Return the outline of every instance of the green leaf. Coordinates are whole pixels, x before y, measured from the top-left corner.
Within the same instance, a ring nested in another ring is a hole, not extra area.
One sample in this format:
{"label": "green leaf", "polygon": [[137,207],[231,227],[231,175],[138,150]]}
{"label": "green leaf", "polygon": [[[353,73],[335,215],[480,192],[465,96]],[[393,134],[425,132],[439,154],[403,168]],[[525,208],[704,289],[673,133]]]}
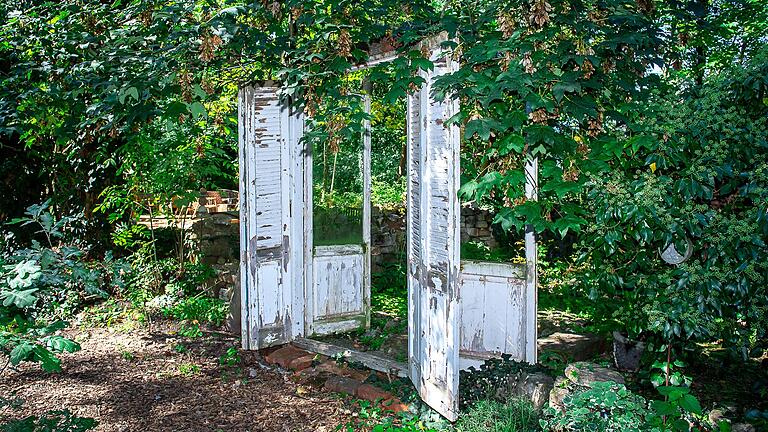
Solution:
{"label": "green leaf", "polygon": [[207,111],[203,104],[199,102],[194,102],[188,105],[188,109],[195,119],[199,119],[201,117],[207,117]]}
{"label": "green leaf", "polygon": [[569,92],[577,92],[581,90],[581,85],[577,82],[559,82],[553,86],[552,91],[555,98],[558,102],[562,100],[564,93]]}
{"label": "green leaf", "polygon": [[658,400],[651,401],[651,406],[658,416],[668,416],[677,413],[677,407],[671,403]]}
{"label": "green leaf", "polygon": [[121,92],[119,96],[119,100],[121,104],[125,104],[127,96],[131,96],[134,100],[138,101],[139,99],[139,93],[137,88],[135,87],[129,87]]}
{"label": "green leaf", "polygon": [[11,364],[15,366],[28,359],[32,353],[36,345],[25,342],[23,342],[13,348],[10,353],[10,358]]}
{"label": "green leaf", "polygon": [[36,345],[33,350],[34,352],[35,360],[40,362],[43,369],[48,372],[61,372],[60,360],[54,356],[52,352],[45,347],[41,345]]}
{"label": "green leaf", "polygon": [[490,118],[480,118],[471,120],[466,124],[465,131],[465,138],[470,139],[476,134],[484,141],[488,140],[493,130],[502,131],[506,128],[499,122]]}
{"label": "green leaf", "polygon": [[15,274],[16,276],[7,281],[10,288],[14,289],[27,288],[31,286],[37,278],[38,279],[41,275],[41,266],[37,264],[34,260],[25,260],[17,264],[11,269],[10,274]]}
{"label": "green leaf", "polygon": [[699,402],[693,395],[689,394],[685,394],[680,398],[679,403],[680,405],[685,411],[696,414],[701,414],[702,408]]}
{"label": "green leaf", "polygon": [[3,306],[8,307],[12,304],[21,309],[33,306],[38,298],[32,294],[38,291],[38,287],[25,290],[17,291],[4,291],[0,292],[0,298],[3,298]]}
{"label": "green leaf", "polygon": [[45,341],[48,348],[55,352],[75,352],[80,350],[81,348],[79,344],[69,339],[65,338],[61,336],[51,336],[47,338],[46,337]]}
{"label": "green leaf", "polygon": [[525,145],[524,137],[518,134],[508,134],[502,139],[497,144],[499,152],[499,156],[504,156],[514,151],[516,153],[522,153]]}
{"label": "green leaf", "polygon": [[471,200],[474,199],[476,193],[478,188],[478,182],[474,180],[470,180],[461,186],[458,192],[459,195],[467,200]]}
{"label": "green leaf", "polygon": [[653,137],[646,135],[639,135],[631,138],[627,141],[626,146],[630,147],[635,154],[639,149],[644,147],[650,150],[654,150],[656,146],[656,142]]}
{"label": "green leaf", "polygon": [[588,223],[586,219],[576,216],[572,214],[565,214],[562,218],[558,219],[553,223],[553,226],[564,238],[569,230],[577,232],[580,231],[581,226]]}
{"label": "green leaf", "polygon": [[677,419],[672,423],[674,430],[675,430],[679,432],[686,432],[690,431],[690,425],[686,420],[682,419]]}

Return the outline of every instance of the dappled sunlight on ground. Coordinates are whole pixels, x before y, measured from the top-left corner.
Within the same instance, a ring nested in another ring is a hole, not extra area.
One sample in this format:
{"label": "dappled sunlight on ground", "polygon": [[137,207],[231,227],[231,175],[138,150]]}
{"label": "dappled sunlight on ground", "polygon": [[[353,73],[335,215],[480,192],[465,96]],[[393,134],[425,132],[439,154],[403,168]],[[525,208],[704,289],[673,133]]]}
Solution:
{"label": "dappled sunlight on ground", "polygon": [[84,348],[79,352],[62,356],[63,373],[53,375],[46,374],[35,365],[25,365],[16,371],[6,371],[0,382],[0,395],[7,398],[15,397],[25,400],[20,409],[6,408],[0,410],[0,420],[7,417],[18,418],[51,410],[67,408],[77,415],[94,418],[99,421],[98,431],[331,431],[348,420],[342,401],[332,395],[302,391],[286,375],[260,366],[261,358],[256,353],[241,353],[241,359],[235,366],[221,367],[220,359],[227,349],[237,344],[237,340],[213,336],[182,344],[170,333],[161,331],[120,333],[102,329],[92,329],[85,332],[71,332]]}

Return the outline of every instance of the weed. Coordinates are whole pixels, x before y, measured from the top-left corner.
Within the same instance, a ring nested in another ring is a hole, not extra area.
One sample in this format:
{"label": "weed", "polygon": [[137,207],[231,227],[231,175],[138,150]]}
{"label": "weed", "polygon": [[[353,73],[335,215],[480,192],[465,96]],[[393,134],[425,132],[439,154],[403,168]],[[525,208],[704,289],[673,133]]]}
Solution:
{"label": "weed", "polygon": [[52,432],[60,432],[64,431],[71,432],[83,432],[95,429],[98,424],[97,421],[91,418],[78,417],[66,409],[62,410],[54,410],[46,412],[39,416],[31,416],[18,420],[13,420],[7,423],[0,425],[3,431],[29,431]]}
{"label": "weed", "polygon": [[242,360],[239,353],[238,349],[235,347],[229,347],[225,354],[220,357],[219,362],[221,366],[225,366],[232,367],[238,365]]}
{"label": "weed", "polygon": [[185,321],[181,321],[178,332],[179,335],[190,339],[195,339],[201,337],[203,333],[198,322],[196,320],[191,322]]}
{"label": "weed", "polygon": [[508,263],[512,262],[525,263],[524,259],[520,253],[522,248],[516,249],[499,247],[493,248],[479,241],[473,241],[461,244],[460,249],[461,258],[464,260],[473,260],[495,262],[503,262]]}
{"label": "weed", "polygon": [[120,355],[124,360],[129,361],[129,362],[134,360],[135,359],[135,355],[131,352],[127,350],[123,349],[125,350],[121,350]]}
{"label": "weed", "polygon": [[182,375],[189,376],[195,375],[200,373],[201,369],[199,365],[192,363],[182,363],[178,365],[178,370]]}
{"label": "weed", "polygon": [[360,424],[355,424],[351,422],[337,427],[337,431],[348,432],[354,432],[362,429],[369,430],[373,432],[436,432],[436,429],[430,428],[417,416],[407,413],[401,413],[394,416],[383,410],[378,404],[363,400],[359,400],[355,402],[359,407],[359,412]]}
{"label": "weed", "polygon": [[207,323],[217,327],[222,325],[226,318],[228,310],[228,305],[220,299],[208,297],[201,294],[180,300],[171,306],[163,308],[163,313],[166,317],[170,317],[182,321],[192,321],[196,324],[200,322]]}

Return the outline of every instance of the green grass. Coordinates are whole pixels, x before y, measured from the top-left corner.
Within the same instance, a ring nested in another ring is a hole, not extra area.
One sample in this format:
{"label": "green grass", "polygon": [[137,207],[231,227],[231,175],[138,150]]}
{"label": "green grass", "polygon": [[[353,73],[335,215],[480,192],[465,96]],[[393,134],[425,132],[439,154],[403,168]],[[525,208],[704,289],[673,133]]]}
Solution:
{"label": "green grass", "polygon": [[538,416],[530,401],[513,399],[503,403],[484,400],[474,404],[464,413],[462,413],[455,425],[455,432],[518,432],[539,431]]}

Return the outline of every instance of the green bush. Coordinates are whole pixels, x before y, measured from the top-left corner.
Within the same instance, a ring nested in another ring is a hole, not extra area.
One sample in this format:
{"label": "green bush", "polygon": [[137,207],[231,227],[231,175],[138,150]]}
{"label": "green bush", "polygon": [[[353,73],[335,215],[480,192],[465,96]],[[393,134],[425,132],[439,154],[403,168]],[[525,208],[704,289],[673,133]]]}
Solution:
{"label": "green bush", "polygon": [[371,302],[373,310],[384,312],[388,314],[403,317],[407,316],[407,283],[405,257],[401,261],[390,263],[382,263],[378,272],[372,274],[372,295]]}
{"label": "green bush", "polygon": [[[590,216],[581,240],[584,262],[588,265],[580,279],[594,297],[618,306],[615,316],[632,336],[655,336],[656,340],[688,342],[720,342],[744,357],[760,357],[768,330],[768,245],[765,240],[768,236],[768,107],[765,97],[768,86],[768,51],[764,48],[746,66],[738,64],[705,78],[703,89],[689,92],[684,89],[691,83],[680,81],[658,97],[657,115],[647,118],[649,134],[634,141],[636,147],[621,165],[588,179],[586,207]],[[685,251],[689,240],[692,245],[692,257],[680,265],[669,265],[660,260],[659,253],[672,243],[678,251]]]}
{"label": "green bush", "polygon": [[150,255],[133,254],[131,265],[133,271],[127,282],[126,296],[131,300],[139,303],[160,294],[168,294],[178,297],[195,295],[199,293],[201,284],[217,275],[215,271],[210,265],[187,263],[181,265],[176,258],[168,258],[156,260]]}
{"label": "green bush", "polygon": [[7,355],[13,366],[25,361],[39,362],[46,371],[60,371],[60,361],[54,355],[64,351],[73,352],[80,349],[79,344],[53,333],[66,327],[62,319],[70,316],[89,301],[106,298],[109,294],[123,286],[123,277],[128,269],[124,262],[114,259],[108,254],[103,261],[87,260],[87,251],[83,250],[71,234],[73,226],[81,222],[82,215],[57,219],[47,203],[28,207],[25,217],[11,222],[35,228],[45,244],[33,239],[30,247],[7,252],[0,259],[0,298],[3,306],[0,310],[0,353]]}
{"label": "green bush", "polygon": [[566,396],[563,401],[563,410],[548,407],[539,423],[544,429],[559,432],[658,432],[666,431],[675,432],[688,432],[692,430],[708,430],[710,426],[725,430],[726,424],[709,425],[698,401],[691,393],[689,387],[681,386],[660,386],[656,388],[664,400],[653,400],[649,403],[641,396],[634,394],[623,385],[613,382],[594,382],[591,388],[575,392]]}
{"label": "green bush", "polygon": [[47,412],[41,416],[30,416],[23,419],[10,421],[0,426],[0,431],[5,432],[84,432],[95,429],[98,424],[96,420],[89,418],[78,417],[74,415],[68,410],[56,410]]}
{"label": "green bush", "polygon": [[464,409],[482,401],[506,402],[509,395],[503,394],[502,390],[508,382],[510,377],[521,373],[548,373],[547,369],[540,365],[534,365],[513,360],[509,354],[502,354],[501,358],[493,358],[486,360],[477,370],[474,366],[460,372],[460,383],[459,392],[461,408]]}
{"label": "green bush", "polygon": [[174,319],[194,323],[207,323],[216,326],[221,326],[225,321],[228,311],[228,305],[222,300],[201,295],[182,299],[171,306],[163,308],[163,314]]}
{"label": "green bush", "polygon": [[595,382],[592,388],[566,396],[563,402],[565,408],[561,411],[554,408],[548,408],[545,412],[545,418],[540,420],[540,426],[546,430],[558,431],[601,432],[639,432],[652,430],[646,423],[646,419],[650,414],[645,399],[632,393],[624,385],[612,382]]}

